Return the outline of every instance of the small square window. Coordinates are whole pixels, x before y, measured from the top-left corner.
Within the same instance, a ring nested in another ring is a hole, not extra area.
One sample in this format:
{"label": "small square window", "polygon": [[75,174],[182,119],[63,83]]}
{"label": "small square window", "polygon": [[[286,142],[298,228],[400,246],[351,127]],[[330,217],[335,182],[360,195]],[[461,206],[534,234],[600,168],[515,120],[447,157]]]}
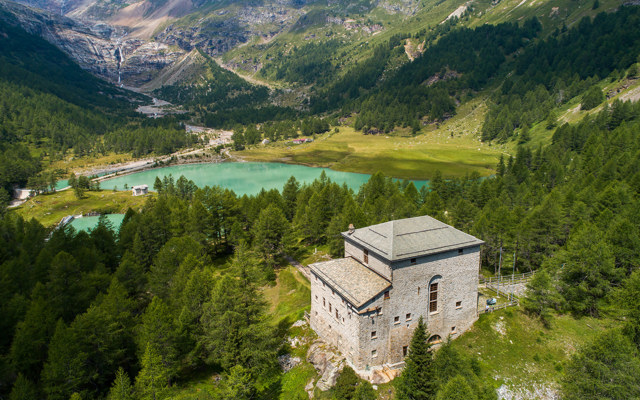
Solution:
{"label": "small square window", "polygon": [[390,293],[389,291],[385,291],[384,294],[384,298],[385,300],[390,299]]}
{"label": "small square window", "polygon": [[458,253],[459,255],[463,254],[463,249],[458,249]]}
{"label": "small square window", "polygon": [[461,308],[462,304],[462,303],[461,301],[457,301],[456,304],[456,308]]}
{"label": "small square window", "polygon": [[333,297],[335,294],[334,290],[331,291]]}
{"label": "small square window", "polygon": [[377,334],[376,331],[372,331],[371,334],[371,338],[373,339],[377,338]]}
{"label": "small square window", "polygon": [[407,313],[406,316],[406,320],[411,320],[411,313]]}
{"label": "small square window", "polygon": [[332,328],[330,324],[328,327],[329,327],[329,330],[333,329]]}
{"label": "small square window", "polygon": [[318,300],[318,296],[316,295],[315,294],[315,299]]}
{"label": "small square window", "polygon": [[318,314],[318,312],[316,310],[315,313],[316,317]]}
{"label": "small square window", "polygon": [[394,319],[394,323],[399,323],[399,316],[395,316]]}
{"label": "small square window", "polygon": [[372,350],[371,352],[371,356],[373,357],[377,357],[377,350]]}
{"label": "small square window", "polygon": [[410,261],[411,265],[416,265],[417,261],[417,260],[416,258],[412,258]]}
{"label": "small square window", "polygon": [[402,347],[403,357],[406,357],[408,352],[408,346],[404,346]]}
{"label": "small square window", "polygon": [[455,332],[456,331],[456,327],[454,326],[452,327],[451,328],[451,332]]}

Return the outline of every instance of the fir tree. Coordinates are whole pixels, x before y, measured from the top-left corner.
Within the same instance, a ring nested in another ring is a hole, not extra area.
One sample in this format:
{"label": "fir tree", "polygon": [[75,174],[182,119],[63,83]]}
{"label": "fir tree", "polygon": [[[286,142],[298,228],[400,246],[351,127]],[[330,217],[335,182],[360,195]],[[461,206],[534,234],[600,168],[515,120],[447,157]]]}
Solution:
{"label": "fir tree", "polygon": [[398,400],[431,400],[435,398],[436,391],[435,376],[433,365],[433,357],[430,349],[431,345],[427,342],[428,336],[423,319],[420,317],[418,324],[414,332],[407,357],[405,359],[405,368],[401,375],[397,381],[397,390],[396,395]]}

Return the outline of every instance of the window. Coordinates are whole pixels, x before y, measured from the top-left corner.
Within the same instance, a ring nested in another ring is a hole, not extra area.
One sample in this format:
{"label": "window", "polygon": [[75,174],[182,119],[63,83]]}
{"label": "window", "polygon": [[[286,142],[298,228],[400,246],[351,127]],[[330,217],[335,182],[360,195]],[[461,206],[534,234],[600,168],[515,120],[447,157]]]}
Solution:
{"label": "window", "polygon": [[437,312],[438,290],[439,283],[437,282],[433,282],[430,284],[429,303],[429,312]]}
{"label": "window", "polygon": [[463,249],[458,249],[458,253],[459,255],[463,254]]}
{"label": "window", "polygon": [[451,328],[451,332],[454,333],[456,332],[456,327],[454,326],[452,327]]}
{"label": "window", "polygon": [[332,328],[331,325],[328,326],[329,330],[333,329]]}
{"label": "window", "polygon": [[462,303],[461,301],[457,301],[456,304],[456,308],[460,308],[463,306],[461,305]]}
{"label": "window", "polygon": [[390,299],[390,293],[389,291],[385,291],[384,294],[384,300],[386,300]]}
{"label": "window", "polygon": [[316,310],[315,313],[316,317],[318,314],[318,312]]}
{"label": "window", "polygon": [[372,331],[371,334],[371,339],[373,339],[377,338],[377,333],[376,331]]}
{"label": "window", "polygon": [[368,264],[368,258],[369,254],[367,249],[364,249],[363,252],[363,260],[365,264]]}
{"label": "window", "polygon": [[316,295],[315,294],[315,299],[318,300],[318,296]]}
{"label": "window", "polygon": [[403,357],[406,357],[408,352],[408,346],[404,346],[402,347]]}
{"label": "window", "polygon": [[395,316],[394,319],[394,323],[397,324],[401,321],[399,321],[399,316]]}
{"label": "window", "polygon": [[418,295],[420,295],[420,287],[418,287]]}
{"label": "window", "polygon": [[333,311],[332,310],[332,306],[330,302],[329,304],[329,312]]}
{"label": "window", "polygon": [[337,308],[335,311],[335,315],[336,319],[340,320],[338,319],[340,319],[339,314]]}
{"label": "window", "polygon": [[411,320],[411,313],[407,313],[406,316],[406,320],[408,320],[406,321]]}
{"label": "window", "polygon": [[371,352],[371,356],[374,358],[377,357],[377,350],[372,350]]}
{"label": "window", "polygon": [[326,307],[326,302],[324,296],[323,299],[323,307]]}
{"label": "window", "polygon": [[435,344],[441,343],[441,337],[438,335],[433,335],[428,339],[428,343]]}
{"label": "window", "polygon": [[416,258],[412,258],[410,261],[411,265],[416,265],[417,261],[417,260]]}

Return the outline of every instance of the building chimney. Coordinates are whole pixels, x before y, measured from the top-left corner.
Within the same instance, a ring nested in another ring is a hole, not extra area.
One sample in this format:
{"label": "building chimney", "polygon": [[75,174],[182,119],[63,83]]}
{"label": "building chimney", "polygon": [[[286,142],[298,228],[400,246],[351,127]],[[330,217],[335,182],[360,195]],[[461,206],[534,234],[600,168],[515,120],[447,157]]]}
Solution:
{"label": "building chimney", "polygon": [[355,232],[355,228],[353,224],[349,224],[348,230],[348,234],[350,235],[354,233]]}

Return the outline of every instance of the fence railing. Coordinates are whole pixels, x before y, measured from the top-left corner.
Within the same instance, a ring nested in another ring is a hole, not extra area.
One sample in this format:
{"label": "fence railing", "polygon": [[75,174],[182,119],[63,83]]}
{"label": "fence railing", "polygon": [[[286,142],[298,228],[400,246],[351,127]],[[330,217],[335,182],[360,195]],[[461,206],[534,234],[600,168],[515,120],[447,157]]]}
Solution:
{"label": "fence railing", "polygon": [[495,311],[505,308],[513,306],[517,306],[520,304],[519,303],[518,299],[514,297],[510,302],[501,304],[500,305],[488,306],[483,309],[478,310],[479,314],[492,312]]}
{"label": "fence railing", "polygon": [[522,283],[528,281],[536,272],[526,272],[524,273],[515,274],[509,275],[504,275],[493,277],[485,277],[481,275],[479,277],[479,284],[496,284],[498,283],[503,284]]}

